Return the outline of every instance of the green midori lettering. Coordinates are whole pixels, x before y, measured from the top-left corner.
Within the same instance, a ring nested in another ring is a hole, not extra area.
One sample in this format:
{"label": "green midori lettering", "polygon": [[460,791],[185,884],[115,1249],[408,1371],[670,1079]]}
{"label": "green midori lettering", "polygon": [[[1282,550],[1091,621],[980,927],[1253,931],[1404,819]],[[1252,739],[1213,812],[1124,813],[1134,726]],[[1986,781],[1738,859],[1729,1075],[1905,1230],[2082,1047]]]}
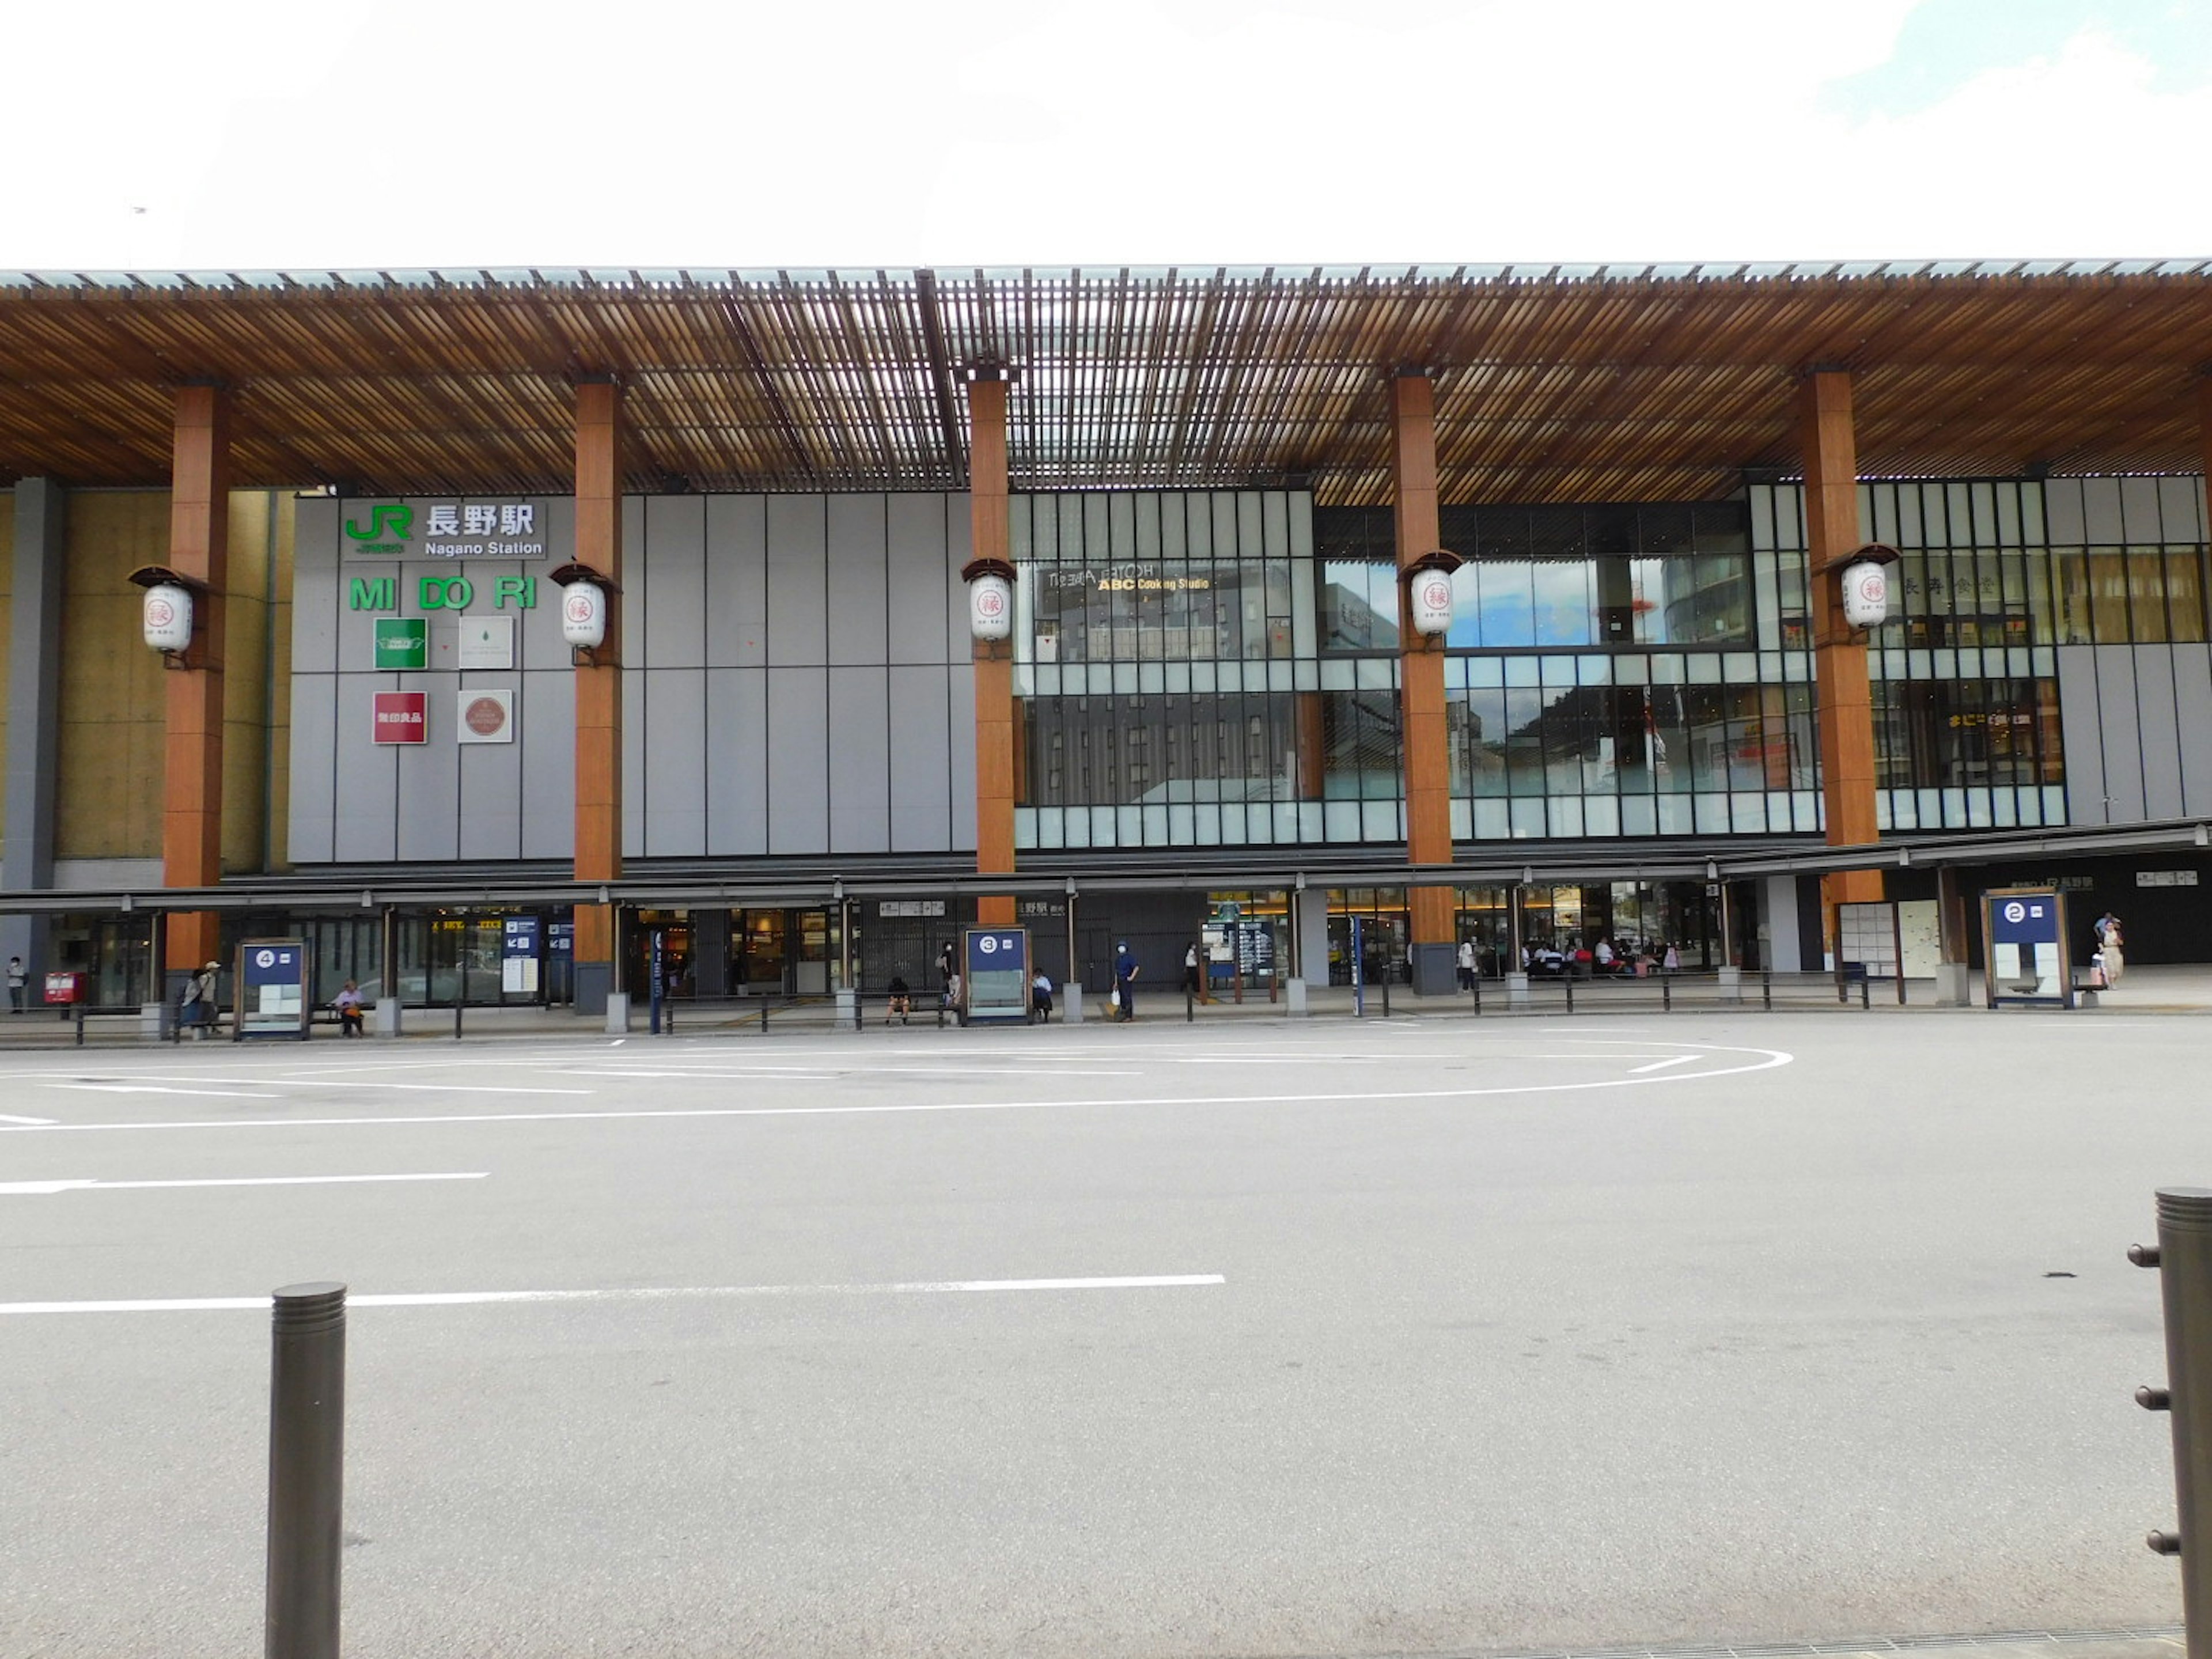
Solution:
{"label": "green midori lettering", "polygon": [[350,583],[350,609],[354,611],[395,611],[398,607],[395,580],[390,577],[374,579],[354,577]]}
{"label": "green midori lettering", "polygon": [[427,623],[424,619],[379,617],[374,623],[375,667],[380,670],[422,669],[428,666]]}
{"label": "green midori lettering", "polygon": [[497,578],[495,586],[495,606],[504,610],[512,598],[517,609],[532,609],[536,607],[537,579],[533,577],[508,575]]}
{"label": "green midori lettering", "polygon": [[462,611],[473,600],[474,593],[472,583],[465,577],[444,578],[423,577],[418,580],[418,607],[425,611],[442,609]]}

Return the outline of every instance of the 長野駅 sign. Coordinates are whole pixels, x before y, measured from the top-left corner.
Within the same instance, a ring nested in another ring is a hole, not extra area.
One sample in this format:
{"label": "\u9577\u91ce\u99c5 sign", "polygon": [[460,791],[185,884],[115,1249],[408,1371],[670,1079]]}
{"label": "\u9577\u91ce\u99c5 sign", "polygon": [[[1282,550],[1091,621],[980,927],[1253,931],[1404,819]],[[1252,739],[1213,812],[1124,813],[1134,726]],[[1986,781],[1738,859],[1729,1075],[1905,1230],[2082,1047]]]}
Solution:
{"label": "\u9577\u91ce\u99c5 sign", "polygon": [[407,502],[347,503],[340,517],[340,552],[349,557],[449,559],[546,558],[550,551],[541,503],[533,500],[492,502]]}

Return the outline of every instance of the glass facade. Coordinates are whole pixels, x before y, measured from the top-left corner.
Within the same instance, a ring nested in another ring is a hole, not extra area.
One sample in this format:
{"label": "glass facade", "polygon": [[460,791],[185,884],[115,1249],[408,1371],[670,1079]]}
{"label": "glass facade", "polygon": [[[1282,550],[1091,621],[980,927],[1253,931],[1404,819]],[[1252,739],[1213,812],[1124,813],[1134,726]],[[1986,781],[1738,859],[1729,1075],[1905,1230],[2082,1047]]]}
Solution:
{"label": "glass facade", "polygon": [[[1405,836],[1398,670],[1400,595],[1389,508],[1318,508],[1300,491],[1021,495],[1012,501],[1012,549],[1018,565],[1016,690],[1024,704],[1016,840],[1024,848],[1391,842]],[[1628,506],[1446,507],[1443,544],[1471,557],[1455,575],[1455,617],[1444,645],[1455,841],[1817,833],[1822,823],[1801,489],[1766,483],[1729,501]],[[1873,538],[1900,549],[1890,622],[1870,635],[1881,823],[1884,830],[2054,824],[2067,817],[2056,653],[2068,646],[2206,641],[2208,572],[2200,483],[2193,478],[1880,481],[1861,485],[1862,516]]]}

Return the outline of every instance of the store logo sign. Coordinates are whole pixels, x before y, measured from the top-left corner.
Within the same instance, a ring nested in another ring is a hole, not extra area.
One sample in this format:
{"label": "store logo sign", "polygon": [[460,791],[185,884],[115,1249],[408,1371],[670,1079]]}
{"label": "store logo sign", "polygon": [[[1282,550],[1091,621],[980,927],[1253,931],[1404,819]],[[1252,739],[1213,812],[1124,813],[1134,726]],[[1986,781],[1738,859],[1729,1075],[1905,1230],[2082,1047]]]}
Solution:
{"label": "store logo sign", "polygon": [[420,670],[428,667],[427,622],[421,618],[379,617],[374,621],[374,667],[379,670]]}
{"label": "store logo sign", "polygon": [[374,741],[378,744],[424,744],[427,741],[427,693],[418,692],[380,692],[374,695]]}

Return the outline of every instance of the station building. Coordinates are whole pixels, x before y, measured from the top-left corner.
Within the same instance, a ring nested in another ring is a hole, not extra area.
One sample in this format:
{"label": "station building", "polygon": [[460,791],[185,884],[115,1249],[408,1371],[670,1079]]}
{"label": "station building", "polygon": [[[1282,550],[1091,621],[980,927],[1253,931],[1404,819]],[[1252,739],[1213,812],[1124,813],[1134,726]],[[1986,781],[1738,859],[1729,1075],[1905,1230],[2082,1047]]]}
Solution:
{"label": "station building", "polygon": [[[2212,440],[2212,264],[1241,270],[0,274],[0,625],[8,641],[0,953],[87,973],[95,1003],[137,1004],[246,937],[309,939],[324,995],[350,976],[419,1001],[560,1000],[589,1012],[643,979],[645,938],[659,932],[680,995],[780,997],[933,981],[938,950],[963,922],[1026,923],[1049,971],[1101,990],[1117,943],[1171,985],[1193,941],[1254,990],[1348,978],[1356,920],[1364,969],[1441,989],[1463,942],[1489,974],[1602,937],[1630,954],[1674,945],[1686,965],[1813,969],[1883,952],[1910,972],[1978,956],[1970,905],[1987,885],[2051,880],[2124,916],[2143,960],[2211,957],[2212,688],[2205,472]],[[1895,551],[1889,620],[1862,632],[1843,620],[1836,573],[1866,544]],[[188,641],[149,650],[141,590],[165,580],[193,596]],[[1012,573],[1005,637],[975,638],[970,577]],[[564,592],[600,592],[613,627],[588,651],[563,635]],[[1408,584],[1425,570],[1449,578],[1449,624],[1419,631]]]}

